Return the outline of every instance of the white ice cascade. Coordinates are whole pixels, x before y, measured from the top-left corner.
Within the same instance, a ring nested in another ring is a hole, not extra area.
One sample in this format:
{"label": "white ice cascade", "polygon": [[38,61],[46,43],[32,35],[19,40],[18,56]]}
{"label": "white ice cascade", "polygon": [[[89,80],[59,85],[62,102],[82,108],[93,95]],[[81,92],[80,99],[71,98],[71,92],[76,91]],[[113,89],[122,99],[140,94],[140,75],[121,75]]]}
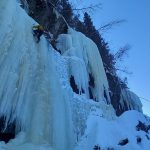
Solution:
{"label": "white ice cascade", "polygon": [[67,34],[63,34],[59,36],[58,41],[57,48],[61,51],[62,55],[68,59],[68,72],[69,76],[73,76],[76,83],[80,92],[82,92],[82,88],[83,89],[87,98],[89,98],[89,88],[88,90],[89,84],[89,74],[93,76],[95,86],[91,87],[91,91],[94,99],[98,101],[103,100],[108,103],[110,103],[109,90],[109,88],[107,78],[104,69],[103,65],[102,60],[97,47],[95,43],[84,35],[82,33],[74,31],[73,29],[69,29]]}
{"label": "white ice cascade", "polygon": [[[51,46],[48,52],[48,45],[43,37],[38,45],[36,44],[33,38],[32,33],[32,26],[35,22],[19,7],[16,1],[12,0],[0,0],[0,68],[0,116],[6,116],[6,124],[17,120],[17,127],[26,134],[24,143],[27,141],[36,144],[48,143],[54,150],[72,150],[72,141],[73,141],[71,116],[69,99],[69,95],[61,88],[57,74],[55,70],[55,63],[54,59]],[[13,149],[13,147],[8,147],[9,150]]]}
{"label": "white ice cascade", "polygon": [[[138,96],[134,93],[127,89],[122,89],[121,92],[121,98],[120,103],[121,101],[121,105],[123,108],[127,107],[129,111],[131,109],[132,110],[136,110],[140,112],[142,112],[142,104]],[[126,107],[125,105],[126,103]]]}

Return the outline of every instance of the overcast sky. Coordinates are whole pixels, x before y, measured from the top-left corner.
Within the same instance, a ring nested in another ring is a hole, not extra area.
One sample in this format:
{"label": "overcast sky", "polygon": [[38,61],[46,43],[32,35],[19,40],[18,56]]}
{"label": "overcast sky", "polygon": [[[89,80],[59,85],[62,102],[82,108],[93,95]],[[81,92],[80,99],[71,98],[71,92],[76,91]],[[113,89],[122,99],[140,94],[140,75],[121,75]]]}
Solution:
{"label": "overcast sky", "polygon": [[[124,65],[128,67],[128,70],[134,73],[130,76],[128,76],[128,82],[129,88],[139,96],[150,100],[150,0],[94,0],[75,0],[76,3],[77,1],[77,6],[80,7],[80,6],[95,2],[96,3],[101,2],[102,4],[102,9],[100,9],[94,12],[92,16],[94,24],[95,24],[97,28],[102,25],[110,21],[118,19],[123,19],[127,20],[127,22],[117,27],[115,27],[111,30],[103,35],[105,38],[110,44],[112,51],[115,51],[127,43],[129,43],[132,47],[129,53],[129,57],[126,57],[125,60]],[[147,100],[142,100],[144,112],[150,116],[150,102],[145,101]]]}

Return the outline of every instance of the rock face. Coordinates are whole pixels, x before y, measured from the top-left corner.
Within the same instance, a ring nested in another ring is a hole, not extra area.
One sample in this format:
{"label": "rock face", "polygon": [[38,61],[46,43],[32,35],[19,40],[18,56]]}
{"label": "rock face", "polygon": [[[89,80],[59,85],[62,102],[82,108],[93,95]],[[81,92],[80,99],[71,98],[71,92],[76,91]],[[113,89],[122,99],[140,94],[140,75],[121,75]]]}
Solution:
{"label": "rock face", "polygon": [[58,35],[63,33],[67,33],[68,26],[65,20],[62,15],[60,15],[51,2],[51,1],[37,0],[26,0],[28,1],[22,0],[23,8],[25,8],[30,16],[36,21],[40,24],[43,25],[44,29],[51,32],[53,35],[55,39],[56,39]]}
{"label": "rock face", "polygon": [[129,140],[127,138],[122,140],[117,144],[123,146],[127,144],[128,144]]}
{"label": "rock face", "polygon": [[15,130],[16,126],[15,128],[15,122],[13,122],[6,127],[5,122],[5,117],[1,117],[0,120],[0,141],[5,141],[3,142],[7,143],[11,140],[9,139],[14,139],[15,137]]}

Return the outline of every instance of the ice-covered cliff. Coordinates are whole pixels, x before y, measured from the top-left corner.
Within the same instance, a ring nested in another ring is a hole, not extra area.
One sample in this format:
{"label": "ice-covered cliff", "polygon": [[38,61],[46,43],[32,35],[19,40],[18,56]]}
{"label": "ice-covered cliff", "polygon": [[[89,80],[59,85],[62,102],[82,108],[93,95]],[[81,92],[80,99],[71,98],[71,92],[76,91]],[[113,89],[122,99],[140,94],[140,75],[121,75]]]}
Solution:
{"label": "ice-covered cliff", "polygon": [[136,110],[140,112],[142,112],[142,104],[138,96],[134,93],[127,89],[122,89],[121,93],[120,106],[121,107],[123,108],[121,109],[128,110]]}
{"label": "ice-covered cliff", "polygon": [[[55,59],[55,53],[53,49],[46,41],[43,36],[39,44],[35,43],[32,33],[32,27],[35,23],[18,5],[16,1],[6,0],[2,0],[0,3],[0,35],[1,33],[0,42],[0,54],[1,58],[0,63],[0,82],[1,80],[0,89],[0,113],[2,125],[1,126],[1,136],[8,135],[10,124],[14,125],[15,134],[22,137],[19,142],[18,139],[9,144],[5,145],[7,149],[21,149],[23,146],[18,146],[21,142],[25,147],[26,142],[34,144],[49,144],[51,148],[58,150],[68,150],[73,149],[74,137],[75,137],[73,133],[72,114],[70,100],[74,100],[74,94],[70,87],[69,78],[70,74],[67,70],[66,77],[64,72],[68,68],[74,76],[79,86],[81,86],[85,92],[84,96],[89,97],[88,90],[88,77],[83,75],[88,75],[88,70],[92,74],[98,83],[95,83],[96,89],[94,95],[96,99],[106,101],[103,95],[105,87],[105,90],[109,101],[107,80],[104,78],[105,82],[100,82],[105,75],[100,56],[96,56],[98,53],[94,54],[101,62],[95,63],[97,69],[93,70],[92,62],[90,57],[93,57],[89,53],[90,44],[92,44],[93,52],[96,48],[94,43],[82,35],[75,37],[78,38],[85,39],[87,43],[84,44],[85,47],[81,59],[78,55],[77,61],[73,66],[73,61],[71,61],[73,67],[77,67],[81,64],[80,71],[84,74],[78,75],[78,71],[75,75],[75,70],[68,67],[71,64],[67,62],[67,68],[64,67],[61,73],[56,69],[58,65]],[[78,44],[78,40],[74,38],[74,44]],[[62,86],[66,84],[68,87],[68,91]],[[65,45],[61,45],[63,50],[65,50]],[[99,80],[98,78],[99,74],[103,76]],[[26,145],[28,149],[32,147],[31,145]],[[73,57],[69,57],[65,60],[73,59]],[[72,31],[72,36],[77,33]],[[80,49],[75,49],[78,54]],[[83,48],[81,43],[79,48]],[[64,74],[62,79],[60,74]],[[84,56],[86,60],[82,60]]]}
{"label": "ice-covered cliff", "polygon": [[[15,0],[1,0],[0,3],[0,58],[0,140],[7,141],[5,140],[14,134],[14,139],[5,144],[4,142],[0,142],[0,150],[52,150],[73,150],[73,148],[86,150],[94,148],[94,144],[101,144],[101,141],[95,137],[100,137],[102,129],[106,133],[111,130],[110,135],[120,132],[118,130],[112,131],[111,123],[116,124],[121,127],[125,123],[123,119],[116,119],[115,111],[110,103],[109,88],[106,76],[101,58],[98,52],[97,46],[88,38],[72,29],[68,29],[68,34],[63,34],[58,37],[57,42],[57,47],[61,52],[61,54],[55,51],[42,35],[41,42],[36,43],[32,34],[32,28],[33,24],[36,24],[19,6]],[[148,127],[149,119],[143,120],[143,114],[137,113],[132,116],[136,117],[135,121],[130,123],[133,128],[139,120],[143,121]],[[134,96],[130,94],[131,100],[128,106],[141,110],[139,103],[134,103]],[[122,129],[122,134],[118,135],[116,141],[122,138],[122,135],[126,133]],[[124,102],[125,101],[128,94],[124,94],[122,97]],[[149,133],[146,133],[147,141],[149,137]],[[104,140],[103,147],[107,144]],[[137,132],[132,130],[135,136]],[[142,135],[142,139],[144,136],[144,132],[142,131]],[[91,113],[94,118],[95,119],[91,119]],[[130,115],[130,111],[126,116]],[[109,124],[108,127],[104,125]],[[84,147],[86,143],[86,148]]]}
{"label": "ice-covered cliff", "polygon": [[88,38],[81,33],[72,30],[72,29],[68,29],[68,34],[61,34],[58,39],[57,42],[58,42],[57,47],[65,58],[68,59],[68,72],[69,76],[74,78],[76,84],[79,91],[79,93],[85,93],[86,97],[90,99],[90,96],[97,101],[101,101],[102,100],[106,102],[106,103],[110,103],[109,91],[108,82],[106,76],[101,58],[96,45],[93,41]]}
{"label": "ice-covered cliff", "polygon": [[[32,27],[35,22],[20,8],[16,1],[8,0],[1,0],[0,3],[0,49],[0,82],[1,80],[0,89],[0,116],[5,118],[5,123],[1,132],[8,130],[8,125],[12,123],[15,124],[16,135],[20,132],[24,132],[25,137],[24,137],[23,141],[18,141],[12,146],[8,145],[7,149],[23,149],[22,147],[17,145],[18,144],[27,142],[35,144],[48,144],[56,150],[61,150],[72,149],[72,137],[73,139],[72,131],[72,127],[70,107],[69,96],[60,85],[59,78],[55,69],[55,61],[53,55],[53,50],[42,36],[40,43],[38,45],[35,41],[32,34]],[[13,147],[15,144],[16,148]],[[25,149],[29,149],[28,147]]]}

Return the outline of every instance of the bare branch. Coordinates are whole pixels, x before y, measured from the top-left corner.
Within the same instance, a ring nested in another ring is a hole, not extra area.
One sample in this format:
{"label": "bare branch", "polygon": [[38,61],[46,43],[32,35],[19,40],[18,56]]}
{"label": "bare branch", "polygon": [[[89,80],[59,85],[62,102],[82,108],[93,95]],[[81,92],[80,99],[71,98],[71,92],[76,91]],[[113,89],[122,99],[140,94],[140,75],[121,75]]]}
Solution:
{"label": "bare branch", "polygon": [[126,20],[122,19],[123,20],[118,20],[112,21],[104,25],[97,29],[98,31],[105,32],[113,28],[114,26],[119,25],[126,22]]}
{"label": "bare branch", "polygon": [[73,11],[77,11],[77,13],[81,12],[82,10],[82,13],[87,12],[92,12],[96,10],[96,9],[100,9],[102,5],[101,3],[96,3],[98,4],[92,4],[86,7],[77,8],[73,8]]}
{"label": "bare branch", "polygon": [[133,73],[129,71],[125,68],[126,69],[116,68],[115,67],[116,71],[122,72],[126,74],[131,75]]}
{"label": "bare branch", "polygon": [[78,8],[72,9],[76,11],[85,10],[94,10],[98,8],[100,8],[101,4],[102,3],[99,3],[94,5],[90,4],[92,5],[86,7]]}
{"label": "bare branch", "polygon": [[132,47],[128,44],[126,44],[126,45],[120,48],[114,55],[115,61],[117,62],[118,61],[122,61],[123,57],[128,54],[128,52],[131,48]]}

